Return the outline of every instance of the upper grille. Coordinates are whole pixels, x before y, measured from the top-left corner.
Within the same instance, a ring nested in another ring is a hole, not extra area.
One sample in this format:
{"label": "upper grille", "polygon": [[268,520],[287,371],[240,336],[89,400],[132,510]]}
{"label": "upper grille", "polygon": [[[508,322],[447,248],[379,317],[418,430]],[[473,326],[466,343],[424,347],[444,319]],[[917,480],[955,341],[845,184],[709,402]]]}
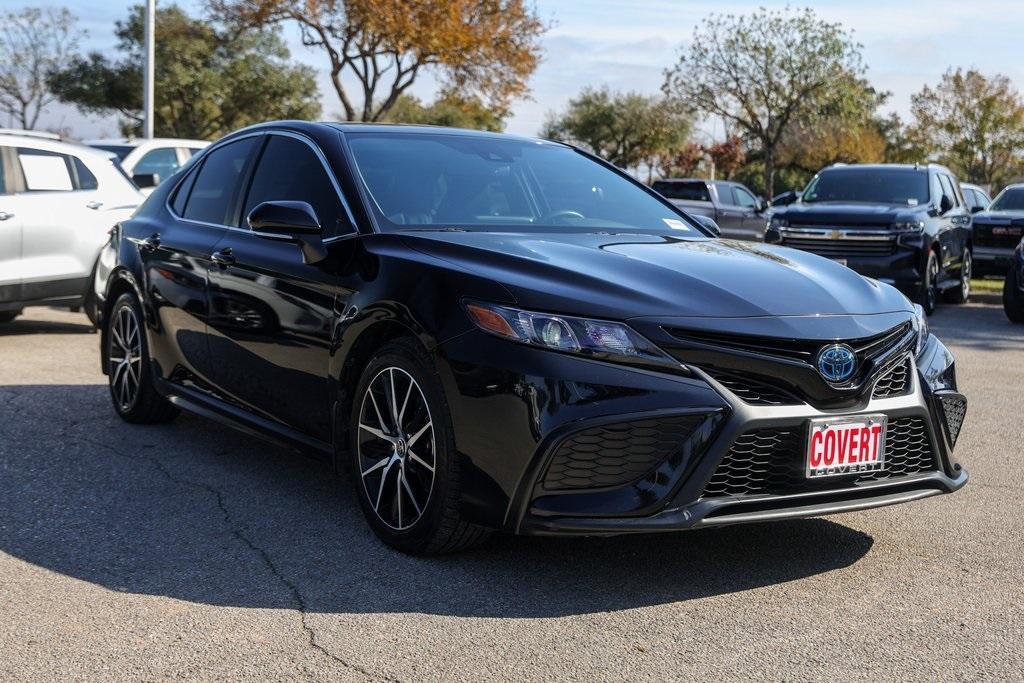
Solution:
{"label": "upper grille", "polygon": [[957,394],[943,394],[941,399],[950,440],[950,443],[955,445],[966,414],[967,404],[965,399],[961,396]]}
{"label": "upper grille", "polygon": [[876,382],[872,395],[873,398],[885,398],[903,395],[909,392],[912,385],[910,380],[912,371],[908,360],[896,366],[885,374]]}
{"label": "upper grille", "polygon": [[637,481],[681,448],[697,426],[705,419],[705,415],[686,415],[618,423],[583,430],[566,438],[558,447],[543,481],[543,486],[550,490],[587,489],[622,486]]}
{"label": "upper grille", "polygon": [[858,240],[801,238],[786,236],[781,245],[828,257],[837,258],[849,256],[869,256],[890,255],[894,253],[895,243],[888,240]]}
{"label": "upper grille", "polygon": [[766,405],[770,406],[783,405],[797,405],[803,403],[800,399],[788,392],[772,385],[745,377],[709,370],[708,374],[721,384],[738,396],[743,401],[752,405]]}
{"label": "upper grille", "polygon": [[811,481],[805,477],[804,449],[805,433],[804,428],[764,429],[746,432],[736,440],[706,485],[703,494],[706,498],[727,496],[792,494],[823,488],[851,487],[859,483],[935,470],[936,465],[930,444],[925,421],[917,416],[892,419],[887,426],[885,441],[885,466],[883,470],[854,474],[844,477],[829,477]]}

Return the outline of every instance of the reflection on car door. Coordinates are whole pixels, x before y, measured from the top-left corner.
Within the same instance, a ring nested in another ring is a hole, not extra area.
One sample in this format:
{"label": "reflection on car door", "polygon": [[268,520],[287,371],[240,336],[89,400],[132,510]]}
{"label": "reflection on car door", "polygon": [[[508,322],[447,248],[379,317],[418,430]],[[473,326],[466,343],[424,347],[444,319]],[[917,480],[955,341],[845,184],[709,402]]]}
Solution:
{"label": "reflection on car door", "polygon": [[942,255],[942,267],[946,272],[959,267],[965,246],[971,218],[954,188],[955,184],[951,178],[943,172],[938,174],[942,195],[948,198],[951,208],[942,215],[939,238]]}
{"label": "reflection on car door", "polygon": [[210,267],[210,345],[212,357],[221,360],[215,366],[215,383],[227,398],[268,419],[274,419],[315,438],[328,441],[330,434],[329,362],[335,312],[344,310],[352,293],[352,284],[337,265],[352,261],[346,255],[357,247],[357,239],[336,241],[326,262],[306,264],[295,242],[264,237],[249,231],[244,217],[262,202],[280,200],[306,201],[313,207],[328,237],[349,226],[339,191],[311,143],[294,135],[270,134],[254,170],[251,184],[236,218],[240,230],[230,230],[216,246],[217,263]]}
{"label": "reflection on car door", "polygon": [[176,219],[166,226],[153,222],[148,235],[142,238],[140,248],[152,301],[155,305],[160,334],[151,335],[152,354],[160,361],[163,377],[169,377],[179,370],[208,383],[211,375],[207,337],[207,275],[214,246],[228,230],[226,224],[229,210],[240,191],[242,179],[259,141],[258,137],[247,137],[224,145],[214,150],[184,177],[171,196],[171,207]]}

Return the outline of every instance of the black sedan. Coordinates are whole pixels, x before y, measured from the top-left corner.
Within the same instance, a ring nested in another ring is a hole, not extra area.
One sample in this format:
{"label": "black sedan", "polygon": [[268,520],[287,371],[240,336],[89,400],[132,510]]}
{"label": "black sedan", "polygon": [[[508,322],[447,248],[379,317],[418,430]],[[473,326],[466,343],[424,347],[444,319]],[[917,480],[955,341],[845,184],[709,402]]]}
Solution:
{"label": "black sedan", "polygon": [[823,514],[879,506],[955,491],[969,476],[952,453],[967,404],[957,389],[952,355],[928,330],[922,312],[895,290],[816,255],[773,246],[714,239],[711,230],[609,164],[569,146],[532,139],[438,128],[285,122],[246,128],[219,141],[156,190],[134,217],[115,227],[97,273],[103,362],[115,411],[130,423],[166,422],[182,408],[324,457],[349,472],[369,524],[384,541],[409,553],[443,552],[474,545],[494,530],[527,534],[609,534],[656,531]]}
{"label": "black sedan", "polygon": [[1024,236],[1024,183],[1009,186],[999,193],[988,209],[976,214],[974,218],[973,243],[976,267],[975,272],[979,275],[1004,275],[1010,266],[1014,249]]}

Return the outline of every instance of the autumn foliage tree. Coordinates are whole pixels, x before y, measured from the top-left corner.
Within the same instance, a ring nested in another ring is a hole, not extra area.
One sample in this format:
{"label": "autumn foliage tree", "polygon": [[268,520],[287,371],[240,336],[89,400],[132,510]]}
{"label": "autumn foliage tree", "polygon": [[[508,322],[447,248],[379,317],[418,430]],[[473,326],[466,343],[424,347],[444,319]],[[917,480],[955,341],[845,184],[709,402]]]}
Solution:
{"label": "autumn foliage tree", "polygon": [[927,150],[967,181],[998,186],[1011,180],[1023,170],[1021,152],[1024,147],[1024,102],[1008,78],[1000,73],[989,78],[975,70],[960,70],[948,70],[936,87],[926,86],[911,98],[911,107],[915,120],[912,131],[924,142]]}
{"label": "autumn foliage tree", "polygon": [[746,162],[746,153],[742,139],[738,136],[732,136],[724,141],[705,148],[705,152],[714,165],[716,175],[728,180],[732,178],[735,173]]}
{"label": "autumn foliage tree", "polygon": [[833,106],[841,83],[863,71],[859,47],[841,25],[822,20],[811,9],[774,11],[763,8],[747,15],[711,15],[695,30],[694,38],[675,66],[667,71],[663,91],[698,112],[723,119],[755,147],[764,169],[764,184],[767,197],[773,194],[779,147],[797,121],[814,121],[816,113]]}
{"label": "autumn foliage tree", "polygon": [[[329,60],[328,74],[348,120],[382,121],[417,78],[428,73],[441,81],[443,89],[469,97],[478,97],[498,113],[504,113],[512,101],[527,94],[527,82],[540,60],[540,37],[547,27],[524,0],[288,0],[208,0],[213,12],[228,21],[251,25],[293,23],[300,28],[304,45],[321,49]],[[346,84],[355,81],[361,91],[354,95]]]}

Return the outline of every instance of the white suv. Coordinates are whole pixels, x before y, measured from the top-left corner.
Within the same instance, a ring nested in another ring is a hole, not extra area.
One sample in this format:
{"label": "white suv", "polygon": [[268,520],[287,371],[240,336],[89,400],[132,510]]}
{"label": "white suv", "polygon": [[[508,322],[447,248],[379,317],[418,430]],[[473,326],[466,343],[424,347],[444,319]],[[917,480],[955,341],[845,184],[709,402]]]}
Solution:
{"label": "white suv", "polygon": [[147,197],[158,184],[172,175],[195,154],[209,145],[209,141],[169,138],[138,139],[133,138],[86,140],[85,145],[116,154],[126,172]]}
{"label": "white suv", "polygon": [[114,224],[130,215],[144,198],[120,168],[113,155],[80,145],[66,143],[34,135],[0,133],[0,322],[11,321],[27,305],[84,306],[91,318],[91,278],[99,252]]}

